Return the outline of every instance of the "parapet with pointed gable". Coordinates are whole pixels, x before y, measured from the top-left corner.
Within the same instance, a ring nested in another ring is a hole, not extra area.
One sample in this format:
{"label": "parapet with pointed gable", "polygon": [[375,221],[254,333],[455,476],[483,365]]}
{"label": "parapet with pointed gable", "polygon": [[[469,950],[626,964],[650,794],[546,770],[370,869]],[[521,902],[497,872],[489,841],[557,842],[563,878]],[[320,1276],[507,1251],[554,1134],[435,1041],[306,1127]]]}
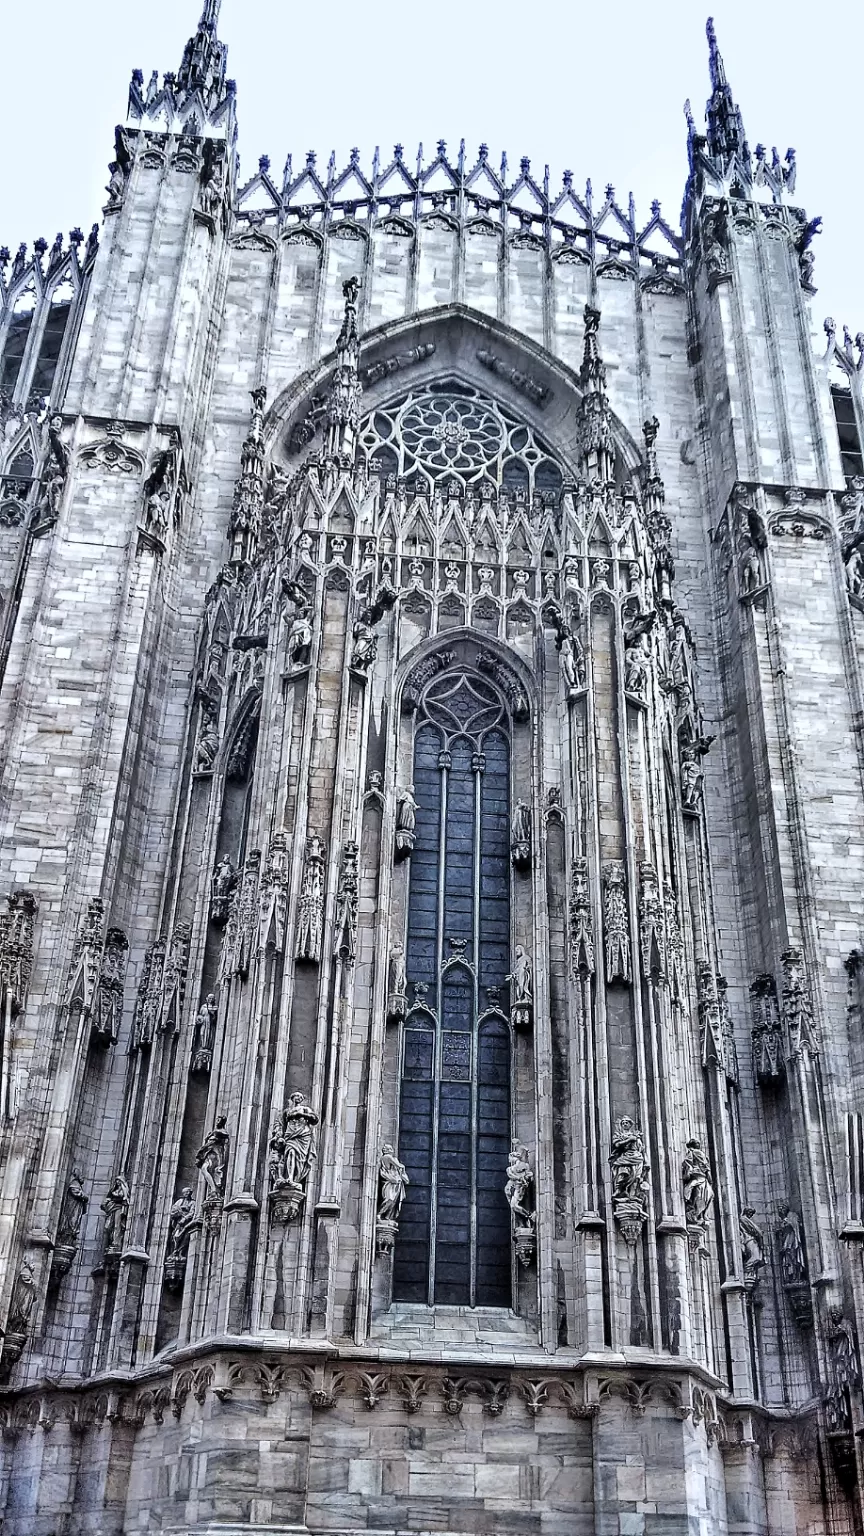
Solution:
{"label": "parapet with pointed gable", "polygon": [[739,196],[771,201],[777,207],[784,207],[795,190],[797,171],[795,151],[790,148],[782,159],[774,147],[769,158],[764,145],[758,142],[752,154],[747,140],[741,111],[734,98],[718,43],[713,18],[709,17],[706,26],[709,51],[709,69],[712,92],[706,104],[706,133],[697,130],[689,99],[685,104],[689,172],[680,219],[685,230],[693,203],[706,189],[712,192],[737,189]]}
{"label": "parapet with pointed gable", "polygon": [[218,38],[217,26],[221,0],[206,0],[195,34],[187,42],[178,72],[165,72],[161,80],[157,71],[153,72],[145,89],[143,71],[134,69],[130,83],[127,122],[128,128],[151,127],[196,137],[200,135],[225,138],[232,146],[236,139],[235,81],[226,78],[227,48]]}

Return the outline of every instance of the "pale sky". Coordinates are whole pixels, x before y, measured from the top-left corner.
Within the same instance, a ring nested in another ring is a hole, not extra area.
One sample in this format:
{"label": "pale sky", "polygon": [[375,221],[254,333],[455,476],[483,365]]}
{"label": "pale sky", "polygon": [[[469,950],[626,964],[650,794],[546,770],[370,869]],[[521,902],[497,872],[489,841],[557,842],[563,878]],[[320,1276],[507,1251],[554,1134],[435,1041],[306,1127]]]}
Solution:
{"label": "pale sky", "polygon": [[[517,6],[510,0],[438,0],[420,7],[401,0],[330,0],[316,4],[274,4],[272,0],[223,0],[219,35],[229,44],[229,74],[237,79],[241,180],[253,175],[260,154],[268,153],[277,177],[290,150],[296,165],[313,148],[324,166],[332,148],[341,169],[355,144],[367,170],[377,143],[386,156],[398,140],[412,158],[421,140],[429,153],[441,137],[455,156],[461,136],[472,161],[482,140],[496,166],[504,149],[513,172],[526,154],[539,181],[548,162],[555,190],[566,167],[580,188],[590,176],[596,195],[612,182],[623,205],[631,189],[646,223],[654,196],[676,229],[686,172],[684,100],[689,97],[700,126],[709,89],[704,10],[690,0],[585,0],[566,6],[547,0]],[[79,225],[85,230],[100,216],[115,123],[124,117],[130,70],[175,70],[197,18],[198,0],[149,0],[145,6],[90,0],[71,10],[67,0],[42,0],[38,8],[6,4],[4,22],[4,152],[0,160],[0,243],[11,247]],[[864,221],[857,156],[861,133],[857,66],[864,52],[864,8],[850,0],[780,4],[767,0],[713,0],[719,42],[752,149],[758,142],[798,150],[797,204],[825,221],[816,243],[814,318],[819,326],[827,313],[854,332],[864,329],[864,286],[859,275]]]}

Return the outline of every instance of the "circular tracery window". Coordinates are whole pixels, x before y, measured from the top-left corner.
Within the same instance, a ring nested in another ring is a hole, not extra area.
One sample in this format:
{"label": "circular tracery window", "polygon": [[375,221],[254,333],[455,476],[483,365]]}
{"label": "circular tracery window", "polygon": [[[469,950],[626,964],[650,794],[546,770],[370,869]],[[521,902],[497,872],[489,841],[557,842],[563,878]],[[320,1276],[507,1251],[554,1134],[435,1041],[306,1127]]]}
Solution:
{"label": "circular tracery window", "polygon": [[550,450],[526,423],[518,421],[493,400],[468,387],[447,383],[410,394],[398,404],[372,412],[361,424],[360,442],[372,470],[379,474],[419,480],[429,487],[455,480],[465,487],[488,481],[494,488],[557,497],[563,482],[561,470]]}

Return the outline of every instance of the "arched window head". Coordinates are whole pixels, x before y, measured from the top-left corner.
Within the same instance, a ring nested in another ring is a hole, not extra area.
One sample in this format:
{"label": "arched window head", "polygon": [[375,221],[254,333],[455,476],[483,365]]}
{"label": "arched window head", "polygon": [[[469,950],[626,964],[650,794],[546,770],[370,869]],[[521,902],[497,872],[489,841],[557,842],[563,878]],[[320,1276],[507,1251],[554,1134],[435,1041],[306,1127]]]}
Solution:
{"label": "arched window head", "polygon": [[420,492],[453,482],[462,487],[478,486],[485,482],[499,490],[524,493],[530,501],[537,495],[557,500],[564,481],[557,459],[532,429],[497,402],[469,386],[449,380],[409,394],[400,403],[372,411],[361,424],[360,445],[374,473],[413,480]]}
{"label": "arched window head", "polygon": [[31,280],[18,295],[13,306],[12,314],[6,334],[0,376],[0,391],[11,395],[17,383],[33,319],[37,301],[36,290]]}
{"label": "arched window head", "polygon": [[512,1297],[510,1216],[504,1192],[511,1127],[511,1035],[507,1002],[511,947],[510,877],[510,724],[506,699],[489,677],[464,664],[446,668],[426,685],[414,715],[413,766],[416,832],[410,867],[406,959],[409,1006],[403,1034],[399,1151],[410,1181],[402,1211],[394,1262],[394,1299],[428,1304],[510,1306]]}
{"label": "arched window head", "polygon": [[31,386],[31,394],[41,398],[50,395],[72,304],[74,300],[74,290],[68,272],[55,286],[51,294],[50,304],[46,317],[42,340]]}

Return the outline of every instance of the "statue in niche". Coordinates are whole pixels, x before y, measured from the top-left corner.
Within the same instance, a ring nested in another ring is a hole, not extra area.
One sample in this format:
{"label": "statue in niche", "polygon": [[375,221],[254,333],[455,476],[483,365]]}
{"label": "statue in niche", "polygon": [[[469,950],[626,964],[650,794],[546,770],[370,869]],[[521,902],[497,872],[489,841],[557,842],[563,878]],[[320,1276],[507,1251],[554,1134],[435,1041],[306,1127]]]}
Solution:
{"label": "statue in niche", "polygon": [[11,1332],[26,1332],[36,1299],[36,1292],[34,1272],[30,1258],[25,1256],[22,1261],[13,1290],[7,1322],[7,1330]]}
{"label": "statue in niche", "polygon": [[361,615],[355,623],[353,629],[353,646],[350,661],[350,666],[355,672],[366,673],[374,661],[377,653],[377,636],[367,618]]}
{"label": "statue in niche", "polygon": [[410,1182],[405,1167],[396,1154],[395,1147],[387,1142],[382,1147],[378,1173],[378,1204],[376,1222],[376,1241],[379,1254],[392,1253],[398,1229],[398,1219],[407,1189]]}
{"label": "statue in niche", "polygon": [[75,1247],[78,1243],[83,1218],[88,1202],[81,1177],[77,1169],[73,1169],[63,1199],[58,1223],[57,1244]]}
{"label": "statue in niche", "polygon": [[760,588],[762,584],[761,562],[758,550],[748,535],[742,537],[742,551],[740,561],[741,592],[746,595],[751,594]]}
{"label": "statue in niche", "polygon": [[640,703],[644,703],[647,698],[649,667],[649,658],[645,633],[639,632],[631,639],[625,640],[625,692]]}
{"label": "statue in niche", "polygon": [[395,838],[397,857],[405,857],[413,851],[416,833],[416,816],[418,807],[414,792],[414,786],[411,784],[399,790],[397,796]]}
{"label": "statue in niche", "polygon": [[517,1258],[523,1267],[529,1265],[535,1250],[536,1234],[535,1230],[536,1220],[532,1207],[532,1191],[534,1180],[528,1149],[518,1138],[513,1138],[508,1158],[505,1197],[510,1208],[513,1225],[513,1237]]}
{"label": "statue in niche", "polygon": [[295,611],[289,626],[286,641],[286,663],[289,669],[304,666],[309,662],[312,642],[311,605],[310,599],[302,586],[294,581],[284,580],[283,591],[293,604]]}
{"label": "statue in niche", "polygon": [[336,902],[334,955],[352,964],[355,957],[359,899],[358,866],[358,845],[350,840],[344,846]]}
{"label": "statue in niche", "polygon": [[715,1198],[711,1178],[710,1164],[698,1138],[690,1138],[687,1143],[687,1148],[682,1165],[682,1174],[685,1215],[689,1239],[694,1250],[703,1249],[708,1223],[708,1214]]}
{"label": "statue in niche", "polygon": [[700,755],[696,748],[689,746],[682,750],[680,774],[681,780],[682,807],[686,811],[697,813],[701,809],[704,778],[704,771],[701,766]]}
{"label": "statue in niche", "polygon": [[847,556],[845,568],[846,572],[847,587],[851,595],[859,597],[864,593],[864,544],[857,544]]}
{"label": "statue in niche", "polygon": [[238,882],[238,873],[229,857],[223,856],[216,864],[211,878],[210,919],[216,926],[224,926],[228,919],[232,897]]}
{"label": "statue in niche", "polygon": [[119,1256],[122,1251],[131,1196],[131,1192],[127,1181],[123,1175],[117,1175],[101,1207],[105,1217],[104,1236],[105,1257]]}
{"label": "statue in niche", "polygon": [[607,982],[621,981],[627,984],[630,980],[630,940],[626,893],[625,869],[622,860],[612,860],[603,868],[604,902],[604,933]]}
{"label": "statue in niche", "polygon": [[765,1265],[765,1249],[763,1233],[754,1220],[755,1208],[748,1206],[740,1210],[739,1223],[745,1287],[752,1291],[759,1279],[759,1272]]}
{"label": "statue in niche", "polygon": [[519,800],[515,804],[511,827],[511,861],[516,869],[530,868],[532,842],[530,808],[525,801]]}
{"label": "statue in niche", "polygon": [[325,845],[318,835],[312,832],[307,840],[300,900],[296,956],[298,960],[319,963],[321,956],[324,908],[324,871]]}
{"label": "statue in niche", "polygon": [[586,667],[584,650],[580,640],[566,625],[559,634],[557,641],[562,675],[564,679],[568,699],[572,698],[585,689]]}
{"label": "statue in niche", "polygon": [[216,706],[214,700],[202,694],[198,738],[196,744],[193,771],[197,773],[209,772],[212,768],[219,748],[219,737]]}
{"label": "statue in niche", "polygon": [[212,1064],[212,1058],[218,1010],[215,994],[211,992],[204,999],[196,1015],[194,1032],[192,1058],[192,1072],[209,1072]]}
{"label": "statue in niche", "polygon": [[523,945],[516,945],[513,970],[507,977],[513,988],[513,999],[511,1011],[511,1018],[514,1028],[519,1029],[530,1027],[533,1015],[533,976],[531,963]]}
{"label": "statue in niche", "polygon": [[269,1144],[269,1171],[271,1220],[282,1225],[298,1218],[304,1202],[306,1184],[312,1163],[316,1159],[315,1131],[320,1119],[302,1092],[290,1094],[286,1107],[273,1123]]}
{"label": "statue in niche", "polygon": [[630,1116],[624,1116],[615,1121],[609,1162],[612,1172],[612,1202],[614,1215],[628,1246],[636,1246],[648,1213],[649,1165],[645,1156],[643,1136]]}
{"label": "statue in niche", "polygon": [[70,1269],[78,1247],[83,1219],[88,1202],[80,1173],[74,1167],[64,1193],[59,1215],[55,1244],[52,1252],[49,1285],[55,1288]]}
{"label": "statue in niche", "polygon": [[221,1114],[217,1119],[215,1127],[208,1133],[196,1155],[196,1162],[205,1183],[205,1206],[221,1205],[224,1193],[227,1165],[229,1134],[226,1128],[227,1116]]}
{"label": "statue in niche", "polygon": [[389,959],[388,998],[387,1018],[389,1022],[398,1022],[407,1015],[407,978],[404,945],[399,941],[392,946]]}
{"label": "statue in niche", "polygon": [[785,1288],[807,1283],[807,1265],[804,1251],[801,1218],[786,1202],[779,1206],[778,1213],[780,1218],[777,1230],[779,1241],[781,1279]]}
{"label": "statue in niche", "polygon": [[178,1289],[182,1287],[186,1266],[190,1238],[196,1224],[194,1195],[191,1186],[184,1186],[172,1205],[169,1214],[168,1239],[164,1270],[165,1282],[169,1289]]}
{"label": "statue in niche", "polygon": [[703,225],[703,249],[706,273],[709,279],[726,275],[729,271],[728,243],[729,239],[728,220],[728,202],[724,197],[705,215]]}

